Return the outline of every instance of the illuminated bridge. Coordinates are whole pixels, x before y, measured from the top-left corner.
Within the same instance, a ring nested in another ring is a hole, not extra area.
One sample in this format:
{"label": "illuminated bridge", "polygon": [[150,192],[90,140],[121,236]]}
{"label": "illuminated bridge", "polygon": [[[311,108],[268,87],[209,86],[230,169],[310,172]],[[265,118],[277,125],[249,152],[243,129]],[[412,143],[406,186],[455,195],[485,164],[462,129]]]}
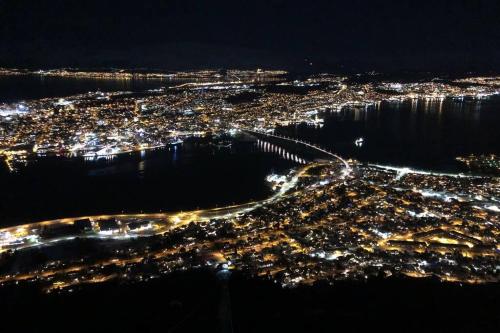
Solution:
{"label": "illuminated bridge", "polygon": [[332,159],[340,160],[344,166],[343,175],[348,175],[352,170],[347,161],[342,158],[336,154],[317,145],[295,138],[288,137],[275,134],[268,133],[249,129],[242,130],[249,134],[253,135],[257,137],[264,137],[273,138],[300,145],[302,146],[323,154]]}

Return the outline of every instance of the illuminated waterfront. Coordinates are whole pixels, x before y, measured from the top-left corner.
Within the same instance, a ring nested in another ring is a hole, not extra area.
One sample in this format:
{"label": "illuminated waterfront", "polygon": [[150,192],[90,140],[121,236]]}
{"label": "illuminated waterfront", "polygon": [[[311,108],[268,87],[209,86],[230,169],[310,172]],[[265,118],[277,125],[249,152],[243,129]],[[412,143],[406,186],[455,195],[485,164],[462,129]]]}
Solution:
{"label": "illuminated waterfront", "polygon": [[[247,71],[234,71],[207,77],[206,71],[190,73],[191,81],[181,84],[153,89],[140,93],[123,91],[109,92],[91,92],[63,98],[44,98],[27,102],[5,103],[0,106],[1,125],[0,130],[0,151],[10,170],[14,171],[17,164],[24,164],[31,156],[83,156],[89,159],[105,158],[124,153],[145,150],[177,144],[190,137],[205,137],[211,135],[225,135],[243,130],[273,131],[278,127],[300,124],[305,124],[322,127],[326,112],[343,113],[346,107],[361,107],[365,108],[385,102],[398,103],[410,101],[416,106],[410,110],[418,111],[418,102],[423,99],[425,103],[424,110],[428,110],[428,104],[438,105],[438,115],[446,98],[461,101],[465,99],[473,101],[479,107],[481,100],[499,94],[499,89],[494,79],[487,85],[479,78],[471,78],[465,86],[458,80],[438,81],[434,80],[409,84],[385,82],[358,83],[346,77],[327,75],[316,75],[300,80],[291,80],[272,71],[256,70],[252,75]],[[351,138],[353,142],[359,138]]]}
{"label": "illuminated waterfront", "polygon": [[271,333],[384,332],[423,333],[500,332],[500,27],[498,0],[415,1],[275,0],[236,1],[232,0],[83,0],[0,0],[0,314],[2,332],[99,333]]}
{"label": "illuminated waterfront", "polygon": [[219,143],[215,140],[192,140],[178,146],[128,155],[118,156],[112,160],[86,161],[82,158],[70,159],[51,157],[42,158],[32,162],[15,173],[10,173],[4,165],[0,165],[0,180],[10,190],[0,192],[0,226],[5,226],[71,216],[146,212],[150,213],[215,207],[265,198],[273,192],[265,178],[272,173],[281,174],[298,164],[251,142],[234,138]]}
{"label": "illuminated waterfront", "polygon": [[[188,79],[198,76],[199,80],[137,93],[121,92],[93,92],[61,98],[46,98],[2,106],[4,177],[13,184],[3,200],[7,217],[18,219],[0,231],[0,248],[5,263],[0,280],[6,285],[23,282],[40,284],[45,291],[70,290],[77,286],[114,280],[143,281],[178,271],[220,265],[289,287],[321,281],[358,280],[376,276],[438,277],[442,281],[469,283],[497,282],[499,247],[499,178],[447,167],[465,153],[498,153],[494,120],[498,118],[498,88],[495,80],[470,79],[464,87],[462,81],[428,82],[409,84],[378,82],[360,84],[343,77],[319,75],[300,81],[276,78],[274,74],[260,71],[225,74],[224,78],[208,71],[181,75]],[[43,194],[35,192],[25,194],[20,182],[29,180],[31,169],[41,178],[40,166],[53,159],[54,173],[40,189],[60,188],[59,199],[52,194],[39,213],[33,207]],[[105,247],[95,254],[72,250],[60,255],[54,250],[72,243]],[[44,258],[19,267],[13,264],[36,254]],[[25,206],[31,215],[24,217],[17,210]],[[147,260],[148,274],[141,270]],[[469,156],[463,163],[476,163]],[[66,77],[65,72],[48,75]],[[186,171],[182,178],[175,172]]]}
{"label": "illuminated waterfront", "polygon": [[[494,96],[483,100],[441,99],[421,99],[401,101],[386,101],[365,107],[347,107],[341,111],[325,115],[324,126],[320,128],[304,125],[283,127],[278,130],[279,133],[299,137],[332,149],[344,156],[354,157],[360,160],[373,163],[445,172],[466,172],[470,171],[454,159],[460,156],[466,156],[470,154],[500,154],[500,134],[497,128],[500,121],[500,97]],[[356,146],[354,142],[356,138],[363,138],[362,145]]]}

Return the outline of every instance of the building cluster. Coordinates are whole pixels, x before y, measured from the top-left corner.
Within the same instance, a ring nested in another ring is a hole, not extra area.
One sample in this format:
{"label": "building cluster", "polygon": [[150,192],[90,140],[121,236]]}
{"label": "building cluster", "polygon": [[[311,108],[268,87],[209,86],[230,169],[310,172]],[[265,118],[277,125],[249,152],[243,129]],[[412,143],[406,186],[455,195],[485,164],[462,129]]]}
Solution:
{"label": "building cluster", "polygon": [[287,71],[277,70],[264,70],[260,69],[254,70],[209,70],[173,72],[157,71],[127,70],[121,69],[102,71],[83,70],[75,68],[67,68],[43,70],[14,69],[8,68],[0,68],[0,75],[4,76],[25,75],[44,77],[62,77],[98,79],[118,79],[122,80],[141,79],[160,79],[164,80],[175,79],[183,79],[208,80],[219,79],[229,77],[252,79],[264,79],[274,77],[280,77],[286,75]]}
{"label": "building cluster", "polygon": [[[275,281],[285,286],[343,279],[365,279],[371,276],[407,275],[415,277],[436,276],[443,280],[470,283],[498,281],[500,274],[499,178],[492,176],[440,174],[362,164],[356,161],[345,161],[333,154],[307,143],[299,143],[328,155],[328,160],[319,160],[299,167],[290,174],[270,178],[275,192],[269,199],[228,207],[174,213],[96,216],[62,219],[0,229],[0,284],[39,282],[47,291],[118,279],[139,281],[157,277],[172,271],[222,265]],[[176,144],[189,137],[232,133],[241,129],[261,138],[279,126],[297,123],[321,124],[324,113],[337,111],[348,105],[366,105],[392,99],[481,98],[499,92],[498,78],[471,78],[454,81],[435,80],[416,83],[375,82],[359,84],[348,78],[329,75],[316,75],[300,80],[290,80],[283,72],[249,71],[203,71],[175,74],[180,79],[164,88],[140,92],[95,92],[63,98],[46,98],[9,105],[0,105],[0,153],[11,169],[34,156],[55,155],[94,158]],[[498,158],[489,156],[470,156],[458,159],[474,168],[498,166]],[[74,71],[55,71],[45,75],[84,75]],[[127,78],[132,73],[118,72],[105,75]],[[48,251],[54,247],[63,247],[65,251]],[[0,74],[13,75],[4,69]]]}
{"label": "building cluster", "polygon": [[455,159],[464,164],[469,170],[473,172],[488,173],[494,175],[500,175],[500,157],[495,154],[479,155],[472,154],[468,156],[460,156]]}
{"label": "building cluster", "polygon": [[[498,178],[401,172],[350,161],[348,173],[340,160],[311,162],[285,176],[275,194],[266,200],[222,208],[175,213],[86,217],[43,222],[0,230],[1,259],[0,284],[39,282],[47,291],[73,288],[78,285],[118,279],[129,281],[147,280],[174,271],[222,265],[287,286],[343,279],[366,279],[373,276],[404,275],[414,277],[436,276],[442,280],[469,283],[496,282],[500,275],[500,223],[497,203],[500,186]],[[67,246],[64,256],[53,255],[62,251],[45,251],[53,246]],[[68,243],[79,245],[68,249]]]}
{"label": "building cluster", "polygon": [[[394,99],[478,98],[499,93],[498,80],[461,82],[451,81],[434,81],[414,83],[390,83],[386,82],[356,83],[348,78],[329,75],[316,75],[300,80],[292,80],[281,71],[230,71],[175,72],[167,87],[137,93],[127,92],[94,92],[63,98],[44,98],[21,103],[0,105],[0,154],[11,169],[33,157],[46,155],[81,156],[91,159],[107,157],[122,153],[144,150],[179,143],[188,137],[227,133],[243,129],[270,131],[277,127],[297,123],[322,125],[324,113],[337,111],[348,105],[366,105]],[[128,78],[141,75],[145,77],[168,74],[119,72],[83,72],[67,70],[57,70],[39,74],[47,75],[84,77],[88,75],[105,78]]]}

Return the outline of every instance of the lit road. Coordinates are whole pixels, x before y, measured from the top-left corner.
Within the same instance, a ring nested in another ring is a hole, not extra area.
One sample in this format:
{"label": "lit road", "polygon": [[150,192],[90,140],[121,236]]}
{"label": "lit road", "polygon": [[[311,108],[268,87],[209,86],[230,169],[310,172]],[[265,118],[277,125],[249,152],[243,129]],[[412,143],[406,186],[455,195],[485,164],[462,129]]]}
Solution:
{"label": "lit road", "polygon": [[[267,199],[218,208],[182,212],[145,214],[128,214],[85,216],[52,220],[0,229],[0,239],[2,247],[0,251],[5,251],[11,249],[20,250],[32,247],[49,246],[62,241],[70,241],[76,238],[126,239],[151,236],[165,233],[171,230],[193,223],[207,222],[213,219],[225,219],[234,217],[279,200],[284,196],[297,194],[301,189],[297,187],[301,177],[308,177],[308,171],[314,168],[329,165],[329,162],[315,162],[304,166],[288,178],[278,191]],[[126,258],[111,258],[87,264],[84,263],[59,269],[50,269],[42,271],[35,271],[14,275],[6,275],[0,278],[0,283],[14,280],[19,281],[28,280],[39,277],[48,278],[57,275],[81,272],[93,268],[101,268],[114,265],[122,266],[141,262],[144,258],[143,254]],[[43,228],[61,225],[72,225],[75,221],[81,219],[88,219],[92,221],[93,231],[83,234],[47,239],[40,238],[40,232]],[[119,227],[114,234],[104,233],[98,229],[98,221],[113,218],[118,221]],[[129,230],[128,223],[139,221],[150,221],[151,227],[138,231]],[[178,248],[163,250],[150,253],[156,260],[178,252]],[[87,283],[98,283],[112,278],[108,276],[100,276],[87,281]],[[63,284],[54,284],[54,288],[68,287],[76,282],[68,282]],[[203,246],[203,242],[199,242],[185,247]]]}
{"label": "lit road", "polygon": [[[299,179],[311,169],[326,164],[318,162],[306,165],[287,178],[278,191],[270,197],[263,200],[249,202],[242,204],[209,209],[182,212],[143,214],[115,214],[92,216],[84,216],[51,220],[16,226],[0,229],[0,253],[9,250],[19,250],[32,247],[50,245],[58,242],[71,240],[77,237],[84,238],[117,239],[125,239],[158,235],[194,222],[206,222],[212,219],[225,219],[235,217],[276,201],[288,194],[298,185]],[[89,219],[92,224],[92,231],[75,235],[68,235],[46,239],[40,236],[43,229],[64,225],[73,225],[76,220]],[[111,231],[101,231],[98,225],[100,220],[116,219],[118,225],[116,229]],[[146,227],[138,230],[130,230],[128,224],[135,221],[148,221],[149,223]]]}

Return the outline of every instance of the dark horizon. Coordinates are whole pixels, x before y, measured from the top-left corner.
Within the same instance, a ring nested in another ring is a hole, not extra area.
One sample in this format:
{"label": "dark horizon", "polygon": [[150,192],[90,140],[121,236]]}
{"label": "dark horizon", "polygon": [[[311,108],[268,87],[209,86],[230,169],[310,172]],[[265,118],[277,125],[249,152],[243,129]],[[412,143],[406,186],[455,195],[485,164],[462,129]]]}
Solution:
{"label": "dark horizon", "polygon": [[381,72],[420,72],[425,71],[442,73],[497,72],[500,64],[500,31],[498,27],[499,2],[487,0],[471,1],[467,0],[409,1],[332,1],[322,0],[306,2],[295,0],[220,1],[206,2],[190,0],[109,1],[41,0],[36,2],[25,0],[1,0],[0,5],[0,66],[7,67],[50,68],[59,67],[93,67],[153,68],[171,70],[210,68],[280,68],[296,71],[326,71],[357,72],[374,70]]}

